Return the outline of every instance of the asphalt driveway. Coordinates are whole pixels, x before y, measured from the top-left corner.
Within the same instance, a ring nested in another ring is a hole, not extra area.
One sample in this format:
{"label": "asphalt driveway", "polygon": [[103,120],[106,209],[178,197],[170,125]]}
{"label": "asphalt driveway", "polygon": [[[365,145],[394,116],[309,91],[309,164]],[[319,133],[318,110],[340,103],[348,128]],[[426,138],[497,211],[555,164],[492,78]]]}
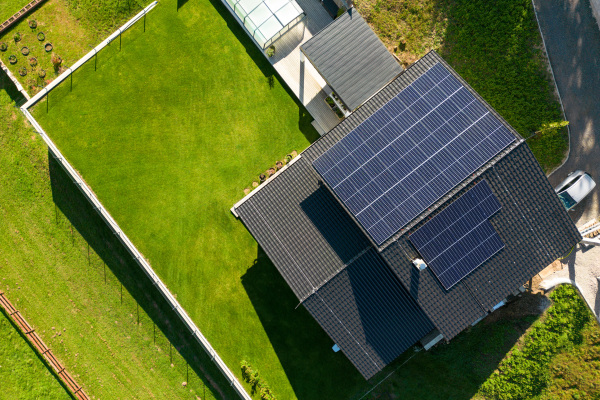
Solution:
{"label": "asphalt driveway", "polygon": [[[562,98],[567,120],[570,122],[570,155],[565,165],[553,173],[549,179],[553,186],[565,179],[568,173],[578,169],[584,170],[590,173],[596,182],[600,184],[600,31],[592,13],[589,0],[534,0],[535,6],[558,88]],[[578,226],[598,216],[600,208],[600,188],[598,188],[571,212],[571,216]]]}

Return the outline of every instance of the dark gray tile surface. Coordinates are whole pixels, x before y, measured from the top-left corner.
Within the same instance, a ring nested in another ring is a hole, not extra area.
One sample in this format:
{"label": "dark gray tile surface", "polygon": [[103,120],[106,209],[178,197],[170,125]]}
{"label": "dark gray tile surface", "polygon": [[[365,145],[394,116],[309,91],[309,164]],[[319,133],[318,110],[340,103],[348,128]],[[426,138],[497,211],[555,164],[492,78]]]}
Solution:
{"label": "dark gray tile surface", "polygon": [[357,108],[398,75],[402,71],[402,67],[389,52],[374,32],[355,9],[351,8],[301,46],[303,52],[329,85],[338,95],[349,109],[353,110]]}

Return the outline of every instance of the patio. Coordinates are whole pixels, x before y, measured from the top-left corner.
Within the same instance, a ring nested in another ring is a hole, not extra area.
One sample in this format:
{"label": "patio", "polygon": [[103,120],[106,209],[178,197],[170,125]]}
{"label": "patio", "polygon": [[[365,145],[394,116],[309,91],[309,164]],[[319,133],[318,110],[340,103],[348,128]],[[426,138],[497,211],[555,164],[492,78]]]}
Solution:
{"label": "patio", "polygon": [[[305,14],[304,18],[272,42],[276,49],[274,55],[267,58],[282,78],[314,119],[313,124],[321,136],[337,125],[340,121],[336,115],[325,101],[328,94],[332,91],[311,64],[303,58],[299,47],[332,22],[332,18],[318,0],[295,0]],[[233,13],[240,24],[244,25],[240,18],[228,5],[228,9]],[[253,38],[259,47],[262,46]],[[226,5],[229,1],[222,0]],[[266,49],[260,49],[266,53]]]}
{"label": "patio", "polygon": [[333,21],[331,17],[318,0],[296,0],[307,16],[304,19],[275,42],[276,51],[274,56],[269,59],[277,71],[314,119],[313,125],[321,135],[329,131],[339,123],[339,119],[326,103],[325,98],[332,91],[311,64],[302,55],[299,47],[311,38]]}

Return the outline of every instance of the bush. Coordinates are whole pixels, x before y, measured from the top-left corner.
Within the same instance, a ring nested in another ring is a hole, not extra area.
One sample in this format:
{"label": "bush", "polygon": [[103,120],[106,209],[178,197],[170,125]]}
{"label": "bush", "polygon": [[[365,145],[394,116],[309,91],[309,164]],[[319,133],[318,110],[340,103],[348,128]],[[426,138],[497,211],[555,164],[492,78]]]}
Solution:
{"label": "bush", "polygon": [[266,53],[268,57],[273,57],[275,53],[275,46],[271,45],[273,46],[271,46],[267,49]]}

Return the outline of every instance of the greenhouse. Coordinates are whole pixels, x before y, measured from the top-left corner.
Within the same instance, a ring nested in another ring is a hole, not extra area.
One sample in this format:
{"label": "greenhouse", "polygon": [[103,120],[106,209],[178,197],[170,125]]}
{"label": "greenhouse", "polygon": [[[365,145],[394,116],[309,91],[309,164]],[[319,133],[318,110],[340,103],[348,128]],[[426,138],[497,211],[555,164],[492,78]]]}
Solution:
{"label": "greenhouse", "polygon": [[295,0],[226,0],[226,2],[240,20],[256,43],[263,49],[269,46],[284,33],[297,23],[302,20],[305,15],[303,11]]}

